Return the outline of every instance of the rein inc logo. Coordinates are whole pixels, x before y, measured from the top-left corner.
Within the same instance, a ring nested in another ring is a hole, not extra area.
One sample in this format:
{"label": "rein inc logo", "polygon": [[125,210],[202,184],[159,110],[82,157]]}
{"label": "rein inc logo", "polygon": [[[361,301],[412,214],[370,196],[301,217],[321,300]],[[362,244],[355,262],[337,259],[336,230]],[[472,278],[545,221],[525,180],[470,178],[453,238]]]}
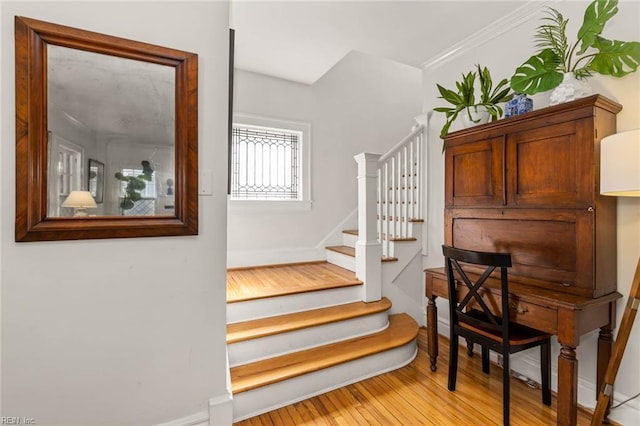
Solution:
{"label": "rein inc logo", "polygon": [[36,425],[36,421],[32,418],[24,417],[15,417],[3,416],[1,417],[0,418],[0,424],[3,425]]}

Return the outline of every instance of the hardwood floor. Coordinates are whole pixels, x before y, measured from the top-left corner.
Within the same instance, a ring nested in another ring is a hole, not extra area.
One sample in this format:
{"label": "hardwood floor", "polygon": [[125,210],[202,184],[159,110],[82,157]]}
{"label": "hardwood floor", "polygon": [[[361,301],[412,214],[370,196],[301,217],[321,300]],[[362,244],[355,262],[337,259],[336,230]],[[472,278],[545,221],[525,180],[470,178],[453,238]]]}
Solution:
{"label": "hardwood floor", "polygon": [[311,263],[266,266],[257,268],[236,268],[227,270],[227,303],[231,303],[254,299],[284,295],[288,294],[354,285],[362,285],[361,281],[357,280],[353,272],[325,262],[309,262]]}
{"label": "hardwood floor", "polygon": [[[461,348],[456,392],[447,391],[448,340],[440,336],[440,353],[437,373],[430,372],[427,351],[426,329],[421,329],[418,339],[419,353],[412,363],[400,369],[375,377],[236,423],[237,426],[272,425],[276,426],[301,425],[502,425],[502,393],[501,370],[492,364],[491,375],[482,374],[479,355],[468,359],[465,350]],[[511,397],[511,425],[556,425],[556,401],[554,397],[550,408],[541,403],[541,390],[531,388],[519,380],[512,378]],[[591,415],[583,410],[578,411],[578,425],[589,425]]]}

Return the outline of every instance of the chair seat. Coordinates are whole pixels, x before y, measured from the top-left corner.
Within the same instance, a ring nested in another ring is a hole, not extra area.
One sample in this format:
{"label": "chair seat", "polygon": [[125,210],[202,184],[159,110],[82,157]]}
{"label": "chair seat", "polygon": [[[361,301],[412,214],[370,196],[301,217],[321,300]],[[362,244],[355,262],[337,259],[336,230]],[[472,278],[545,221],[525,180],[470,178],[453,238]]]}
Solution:
{"label": "chair seat", "polygon": [[[511,323],[510,326],[510,337],[509,344],[512,346],[518,346],[527,345],[534,342],[542,341],[551,337],[551,335],[519,324]],[[484,336],[499,343],[502,341],[502,335],[500,331],[476,326],[460,321],[459,325],[464,328]],[[471,317],[475,317],[482,320],[486,320],[480,312],[472,310],[465,314]]]}

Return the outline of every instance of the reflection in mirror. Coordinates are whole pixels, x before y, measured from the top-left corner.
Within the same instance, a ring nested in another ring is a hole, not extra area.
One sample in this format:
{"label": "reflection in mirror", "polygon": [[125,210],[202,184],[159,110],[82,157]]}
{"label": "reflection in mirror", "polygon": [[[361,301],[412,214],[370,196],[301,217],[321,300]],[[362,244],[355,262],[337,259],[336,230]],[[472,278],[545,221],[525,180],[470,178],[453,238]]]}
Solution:
{"label": "reflection in mirror", "polygon": [[[198,71],[197,54],[87,31],[22,17],[15,17],[16,77],[16,241],[32,241],[184,235],[196,235],[198,231],[197,157],[198,141],[197,113],[198,97]],[[93,198],[90,208],[67,200],[75,190]]]}
{"label": "reflection in mirror", "polygon": [[[175,71],[173,67],[53,45],[47,45],[47,104],[49,140],[48,213],[50,217],[74,215],[72,210],[61,208],[61,204],[72,190],[91,190],[84,184],[90,182],[88,175],[91,171],[82,167],[88,157],[102,163],[106,178],[102,180],[105,189],[92,216],[138,216],[173,215],[173,197],[167,197],[163,182],[174,177],[174,137]],[[143,174],[142,162],[146,162],[153,173]]]}
{"label": "reflection in mirror", "polygon": [[104,202],[104,163],[93,159],[89,159],[88,171],[87,188],[91,195],[95,200],[96,204],[100,204]]}

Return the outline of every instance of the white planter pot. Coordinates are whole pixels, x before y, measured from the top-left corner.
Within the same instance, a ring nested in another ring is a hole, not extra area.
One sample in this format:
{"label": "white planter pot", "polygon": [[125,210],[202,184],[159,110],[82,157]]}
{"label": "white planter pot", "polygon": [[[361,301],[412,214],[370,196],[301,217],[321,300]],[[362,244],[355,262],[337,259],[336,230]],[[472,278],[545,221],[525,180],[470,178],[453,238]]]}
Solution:
{"label": "white planter pot", "polygon": [[472,107],[469,107],[460,113],[462,124],[464,128],[468,128],[477,125],[486,123],[489,121],[490,115],[487,109],[483,106],[476,106]]}
{"label": "white planter pot", "polygon": [[583,80],[578,80],[572,72],[565,73],[561,84],[552,91],[550,98],[550,105],[555,105],[571,101],[591,95],[592,93],[590,86]]}

